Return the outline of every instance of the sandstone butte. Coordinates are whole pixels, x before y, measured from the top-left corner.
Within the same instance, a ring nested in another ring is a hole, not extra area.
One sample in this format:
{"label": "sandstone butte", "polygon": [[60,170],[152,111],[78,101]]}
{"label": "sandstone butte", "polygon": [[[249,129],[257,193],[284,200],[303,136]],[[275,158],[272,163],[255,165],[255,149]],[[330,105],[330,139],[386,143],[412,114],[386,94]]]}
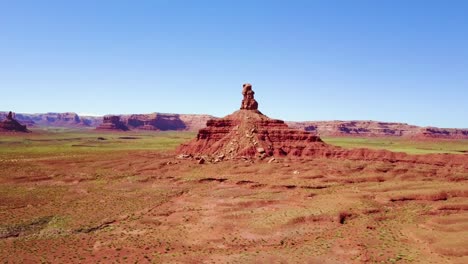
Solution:
{"label": "sandstone butte", "polygon": [[103,119],[103,123],[99,125],[96,129],[99,130],[113,130],[128,131],[129,129],[121,120],[120,116],[105,116]]}
{"label": "sandstone butte", "polygon": [[437,154],[415,155],[384,150],[372,150],[363,148],[357,149],[346,149],[328,144],[322,141],[320,137],[310,132],[297,129],[292,129],[283,121],[269,118],[258,110],[258,103],[255,99],[251,84],[244,84],[242,93],[243,97],[240,110],[220,119],[212,119],[207,121],[206,127],[200,130],[196,138],[178,147],[176,153],[182,156],[201,157],[210,160],[221,160],[241,158],[251,158],[264,159],[269,157],[288,158],[338,158],[354,160],[363,160],[393,162],[401,162],[443,165],[451,164],[468,166],[468,155],[448,154]]}
{"label": "sandstone butte", "polygon": [[10,111],[7,116],[6,119],[1,122],[0,123],[0,131],[3,132],[23,132],[25,133],[30,132],[25,125],[20,124],[13,116],[13,113]]}

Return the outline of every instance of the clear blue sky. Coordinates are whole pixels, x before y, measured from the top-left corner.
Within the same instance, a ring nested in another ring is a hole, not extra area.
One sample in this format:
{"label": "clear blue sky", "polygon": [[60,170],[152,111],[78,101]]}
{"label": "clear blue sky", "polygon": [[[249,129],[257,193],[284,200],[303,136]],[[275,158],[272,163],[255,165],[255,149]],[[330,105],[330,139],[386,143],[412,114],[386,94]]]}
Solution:
{"label": "clear blue sky", "polygon": [[239,108],[241,99],[241,85],[245,82],[252,82],[262,111],[271,117],[289,120],[372,120],[403,122],[444,127],[468,127],[468,1],[387,0],[377,1],[304,1],[244,0],[182,1],[176,0],[122,1],[86,0],[72,1],[0,0],[0,110],[12,110],[18,112],[58,112],[69,111],[94,114],[163,112],[184,113],[205,113],[223,117]]}

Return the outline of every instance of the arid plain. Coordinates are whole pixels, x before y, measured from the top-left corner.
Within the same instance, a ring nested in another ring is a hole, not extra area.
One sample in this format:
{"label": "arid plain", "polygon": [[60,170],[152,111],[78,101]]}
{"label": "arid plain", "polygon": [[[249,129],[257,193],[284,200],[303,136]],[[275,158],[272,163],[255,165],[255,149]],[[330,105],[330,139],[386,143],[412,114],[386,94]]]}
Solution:
{"label": "arid plain", "polygon": [[[195,159],[178,158],[174,151],[182,143],[189,141],[196,134],[183,132],[110,132],[49,130],[23,135],[2,135],[0,142],[0,254],[4,263],[247,263],[450,263],[463,263],[467,262],[468,212],[468,164],[454,165],[401,162],[382,162],[333,158],[295,159],[278,158],[273,162],[240,158],[222,162],[201,164]],[[467,140],[447,140],[419,142],[393,138],[368,139],[350,138],[323,138],[325,142],[350,148],[363,147],[405,150],[410,153],[462,153],[468,150]]]}

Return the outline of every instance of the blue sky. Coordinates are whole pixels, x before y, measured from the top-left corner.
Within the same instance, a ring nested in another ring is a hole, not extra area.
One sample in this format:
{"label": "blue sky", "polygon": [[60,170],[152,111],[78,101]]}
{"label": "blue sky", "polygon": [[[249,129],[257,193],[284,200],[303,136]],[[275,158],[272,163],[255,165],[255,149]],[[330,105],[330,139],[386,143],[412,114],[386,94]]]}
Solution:
{"label": "blue sky", "polygon": [[262,112],[272,117],[288,120],[378,120],[444,127],[468,127],[468,8],[468,1],[392,1],[388,0],[376,1],[279,1],[271,0],[203,1],[158,0],[148,1],[70,1],[0,0],[0,110],[12,110],[18,112],[60,112],[69,111],[92,114],[165,112],[182,113],[205,113],[223,117],[239,108],[243,82],[252,82]]}

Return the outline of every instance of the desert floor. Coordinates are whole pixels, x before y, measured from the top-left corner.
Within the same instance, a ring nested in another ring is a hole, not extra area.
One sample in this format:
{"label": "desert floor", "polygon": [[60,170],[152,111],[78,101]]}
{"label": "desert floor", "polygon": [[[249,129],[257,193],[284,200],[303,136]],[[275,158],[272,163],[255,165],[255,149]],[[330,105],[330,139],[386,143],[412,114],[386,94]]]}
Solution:
{"label": "desert floor", "polygon": [[[90,131],[72,131],[50,130],[24,135],[0,135],[0,262],[11,263],[468,263],[468,166],[453,166],[326,159],[296,160],[280,159],[276,162],[241,160],[199,165],[195,160],[177,159],[173,151],[181,143],[194,137],[194,133],[98,133]],[[412,142],[401,139],[324,138],[326,142],[350,148],[357,147],[382,148],[414,154],[435,153],[451,153],[455,155],[467,155],[468,141],[442,141]]]}

